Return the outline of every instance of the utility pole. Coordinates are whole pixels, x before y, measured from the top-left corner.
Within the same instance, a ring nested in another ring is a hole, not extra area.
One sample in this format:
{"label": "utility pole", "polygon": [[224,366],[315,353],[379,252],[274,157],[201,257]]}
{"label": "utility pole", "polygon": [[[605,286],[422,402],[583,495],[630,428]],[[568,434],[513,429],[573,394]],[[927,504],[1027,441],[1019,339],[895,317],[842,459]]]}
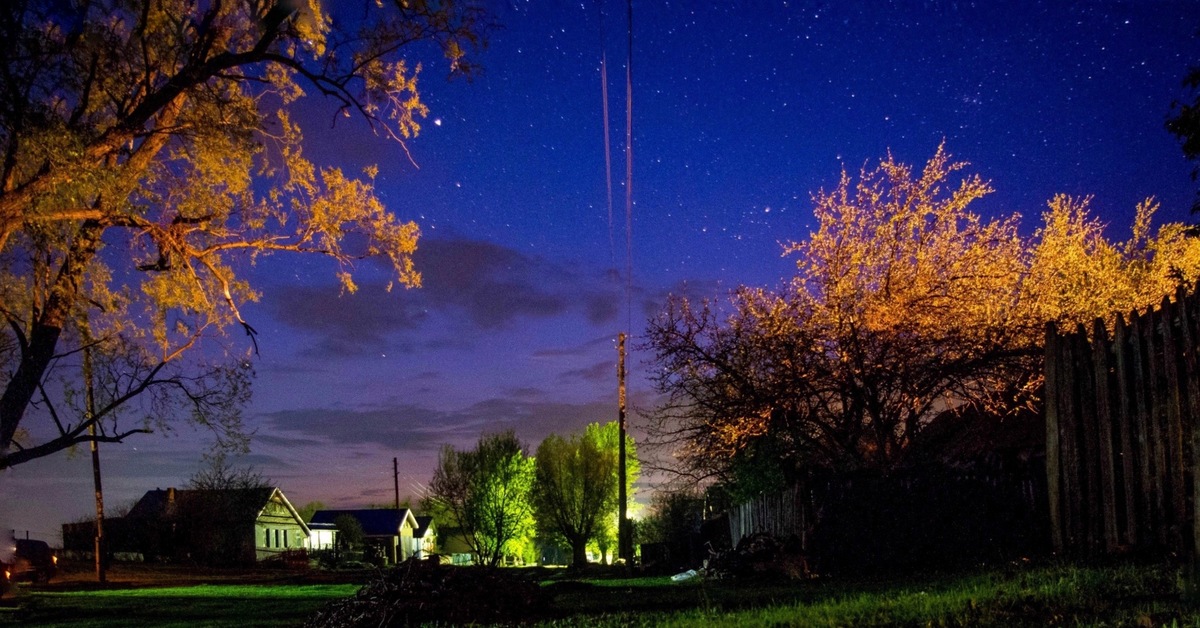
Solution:
{"label": "utility pole", "polygon": [[627,515],[626,432],[626,409],[625,332],[620,332],[618,338],[618,417],[619,439],[619,458],[618,462],[619,480],[618,557],[624,559],[627,566],[632,564],[632,542]]}
{"label": "utility pole", "polygon": [[[397,512],[397,516],[402,516],[400,513],[400,502],[398,476],[398,457],[393,457],[393,472],[395,508]],[[400,557],[404,555],[405,550],[392,545],[392,560],[393,564],[399,563]],[[403,517],[398,523],[398,525],[403,525]]]}
{"label": "utility pole", "polygon": [[88,427],[93,474],[96,512],[94,542],[95,570],[98,582],[105,583],[106,577],[104,527],[104,512],[100,462],[95,419],[95,407],[93,366],[90,342],[90,334],[86,329],[83,334],[85,343],[83,350],[83,367],[85,383],[85,399],[87,418],[92,421]]}

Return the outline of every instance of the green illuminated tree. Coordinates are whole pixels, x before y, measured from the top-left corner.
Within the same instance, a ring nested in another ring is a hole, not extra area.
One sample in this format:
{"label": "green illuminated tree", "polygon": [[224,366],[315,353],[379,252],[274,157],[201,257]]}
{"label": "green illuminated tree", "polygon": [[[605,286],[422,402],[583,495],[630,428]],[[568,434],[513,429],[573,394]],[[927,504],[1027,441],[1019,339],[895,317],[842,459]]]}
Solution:
{"label": "green illuminated tree", "polygon": [[[619,433],[617,424],[613,422],[605,425],[589,424],[583,433],[564,438],[553,433],[540,444],[536,456],[536,476],[533,489],[533,501],[539,527],[553,536],[561,537],[571,547],[573,567],[585,566],[588,543],[601,541],[608,534],[606,545],[615,544],[618,506],[618,456]],[[627,436],[627,483],[630,490],[639,470],[632,438]]]}
{"label": "green illuminated tree", "polygon": [[512,430],[482,436],[474,450],[460,451],[449,445],[443,447],[429,489],[428,501],[449,514],[452,525],[459,528],[481,563],[494,567],[506,556],[522,554],[526,539],[533,534],[534,524],[530,496],[534,475],[534,461],[525,454],[524,449]]}
{"label": "green illuminated tree", "polygon": [[[258,297],[243,271],[256,257],[279,252],[308,253],[329,257],[345,290],[354,291],[353,262],[368,255],[388,259],[395,283],[417,287],[421,279],[412,262],[419,228],[388,211],[374,194],[375,167],[358,176],[312,162],[303,151],[303,134],[293,114],[308,93],[323,96],[331,115],[359,117],[377,134],[401,142],[416,136],[427,110],[418,90],[420,44],[445,55],[454,74],[474,70],[466,53],[480,44],[490,22],[471,2],[412,0],[365,1],[337,6],[346,16],[330,16],[321,0],[238,0],[197,3],[184,0],[97,0],[69,3],[50,0],[16,0],[0,5],[0,313],[6,325],[0,335],[0,470],[89,440],[118,441],[132,433],[165,426],[153,408],[140,408],[151,424],[129,430],[101,421],[104,412],[73,418],[53,414],[54,436],[32,443],[22,422],[32,401],[55,405],[46,375],[88,343],[116,353],[130,368],[112,402],[121,406],[156,388],[188,410],[193,420],[238,438],[237,400],[213,398],[221,378],[244,371],[244,355],[203,341],[233,328],[255,333],[239,308]],[[86,433],[92,423],[101,428],[94,437]]]}

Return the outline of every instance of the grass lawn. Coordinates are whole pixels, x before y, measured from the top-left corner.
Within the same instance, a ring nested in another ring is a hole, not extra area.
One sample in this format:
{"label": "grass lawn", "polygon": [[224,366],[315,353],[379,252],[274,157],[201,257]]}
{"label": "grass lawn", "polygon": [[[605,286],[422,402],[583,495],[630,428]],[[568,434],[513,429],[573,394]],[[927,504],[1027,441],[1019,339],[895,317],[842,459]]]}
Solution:
{"label": "grass lawn", "polygon": [[86,627],[151,626],[187,628],[208,627],[243,627],[297,626],[326,602],[354,594],[360,586],[351,584],[296,585],[292,584],[216,584],[206,585],[69,592],[32,592],[18,593],[15,606],[0,607],[0,626],[28,625],[81,628]]}
{"label": "grass lawn", "polygon": [[[547,626],[891,626],[1200,625],[1200,607],[1183,603],[1177,569],[1163,566],[1076,567],[1057,565],[982,570],[969,574],[912,576],[882,579],[742,582],[692,580],[674,584],[667,578],[569,580],[558,576],[545,583],[554,598],[547,608],[530,609],[531,618],[540,617]],[[21,591],[15,604],[0,608],[0,626],[22,625],[90,627],[129,626],[296,626],[329,600],[354,594],[358,584],[224,584],[69,592]]]}

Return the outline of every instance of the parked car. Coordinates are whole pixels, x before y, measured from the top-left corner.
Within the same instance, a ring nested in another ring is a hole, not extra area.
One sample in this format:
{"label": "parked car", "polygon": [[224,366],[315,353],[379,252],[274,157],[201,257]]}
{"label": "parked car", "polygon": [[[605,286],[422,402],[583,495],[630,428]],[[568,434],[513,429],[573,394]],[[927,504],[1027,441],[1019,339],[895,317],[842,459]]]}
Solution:
{"label": "parked car", "polygon": [[30,539],[16,539],[11,563],[6,566],[7,582],[28,581],[39,583],[49,582],[57,573],[57,557],[47,543],[43,541]]}

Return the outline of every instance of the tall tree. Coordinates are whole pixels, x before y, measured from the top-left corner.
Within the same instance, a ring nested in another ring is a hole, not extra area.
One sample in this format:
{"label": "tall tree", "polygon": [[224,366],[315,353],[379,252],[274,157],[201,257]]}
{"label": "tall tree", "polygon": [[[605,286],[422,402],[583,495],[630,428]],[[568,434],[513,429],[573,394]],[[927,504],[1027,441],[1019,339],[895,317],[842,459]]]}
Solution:
{"label": "tall tree", "polygon": [[[1184,88],[1188,91],[1188,98],[1185,102],[1175,101],[1172,105],[1172,111],[1166,122],[1166,129],[1176,136],[1180,142],[1185,158],[1194,164],[1191,174],[1193,181],[1200,179],[1200,67],[1191,67],[1182,82]],[[1200,190],[1192,207],[1193,212],[1200,211]]]}
{"label": "tall tree", "polygon": [[[307,160],[301,130],[291,114],[308,90],[321,95],[342,114],[359,116],[378,134],[400,141],[416,136],[426,110],[416,84],[421,65],[410,60],[413,44],[428,43],[446,55],[455,74],[474,69],[465,52],[479,45],[490,23],[482,10],[469,2],[412,0],[357,3],[347,27],[337,27],[319,0],[242,0],[194,3],[183,0],[97,0],[67,4],[53,0],[18,0],[0,5],[0,313],[6,325],[0,337],[0,470],[89,440],[118,441],[138,429],[86,432],[97,416],[59,422],[55,435],[40,443],[14,441],[31,402],[46,394],[46,376],[56,361],[76,352],[84,337],[126,344],[135,363],[114,403],[124,404],[151,388],[170,390],[201,419],[215,409],[198,402],[214,391],[204,380],[230,370],[201,363],[179,367],[206,336],[237,327],[254,334],[239,307],[257,296],[242,274],[246,262],[273,252],[314,253],[333,259],[345,290],[354,291],[353,262],[366,255],[388,258],[396,283],[416,287],[421,279],[412,262],[419,228],[387,211],[374,195],[374,167],[357,177]],[[72,323],[86,317],[87,333],[72,333]]]}
{"label": "tall tree", "polygon": [[[614,422],[606,425],[590,424],[583,432],[566,438],[551,433],[541,444],[536,453],[536,474],[533,491],[533,501],[539,526],[544,530],[565,540],[572,550],[572,565],[577,569],[587,564],[587,545],[607,533],[615,536],[618,490],[618,425]],[[627,445],[631,444],[633,438],[627,437]],[[626,460],[637,460],[631,454]],[[637,470],[636,465],[631,475],[636,476]],[[630,487],[635,478],[630,478]]]}
{"label": "tall tree", "polygon": [[[607,560],[610,548],[615,554],[619,549],[619,502],[614,499],[612,510],[601,519],[601,525],[594,538],[595,549]],[[614,421],[603,424],[591,423],[585,428],[586,432],[591,432],[602,450],[614,452],[619,457],[619,445],[620,431],[618,423]],[[626,434],[626,494],[631,506],[637,506],[634,501],[636,480],[640,477],[640,462],[637,457],[636,443],[632,435]],[[619,466],[614,466],[614,486],[619,486]]]}
{"label": "tall tree", "polygon": [[516,553],[520,542],[534,531],[530,494],[534,473],[534,462],[525,454],[523,446],[511,429],[500,433],[482,436],[474,450],[460,451],[449,445],[443,447],[429,489],[428,499],[450,514],[453,524],[461,530],[472,550],[483,564],[496,567],[504,556]]}
{"label": "tall tree", "polygon": [[1056,196],[1045,213],[1045,225],[1031,240],[1019,236],[1016,216],[987,222],[968,208],[992,188],[977,176],[956,176],[965,166],[939,149],[920,172],[888,157],[853,181],[845,172],[835,189],[814,194],[817,231],[785,248],[798,257],[796,278],[781,290],[739,287],[728,304],[674,298],[648,328],[658,367],[657,386],[668,400],[655,411],[655,440],[672,448],[684,474],[733,480],[741,472],[760,482],[761,461],[786,473],[771,480],[786,483],[788,474],[811,467],[892,469],[904,465],[912,444],[939,413],[975,407],[1002,414],[1035,403],[1040,384],[1040,345],[1045,321],[1073,322],[1156,303],[1181,276],[1200,271],[1200,248],[1183,236],[1182,226],[1168,225],[1149,237],[1152,200],[1139,207],[1130,243],[1109,245],[1099,224],[1086,215],[1087,201]]}

